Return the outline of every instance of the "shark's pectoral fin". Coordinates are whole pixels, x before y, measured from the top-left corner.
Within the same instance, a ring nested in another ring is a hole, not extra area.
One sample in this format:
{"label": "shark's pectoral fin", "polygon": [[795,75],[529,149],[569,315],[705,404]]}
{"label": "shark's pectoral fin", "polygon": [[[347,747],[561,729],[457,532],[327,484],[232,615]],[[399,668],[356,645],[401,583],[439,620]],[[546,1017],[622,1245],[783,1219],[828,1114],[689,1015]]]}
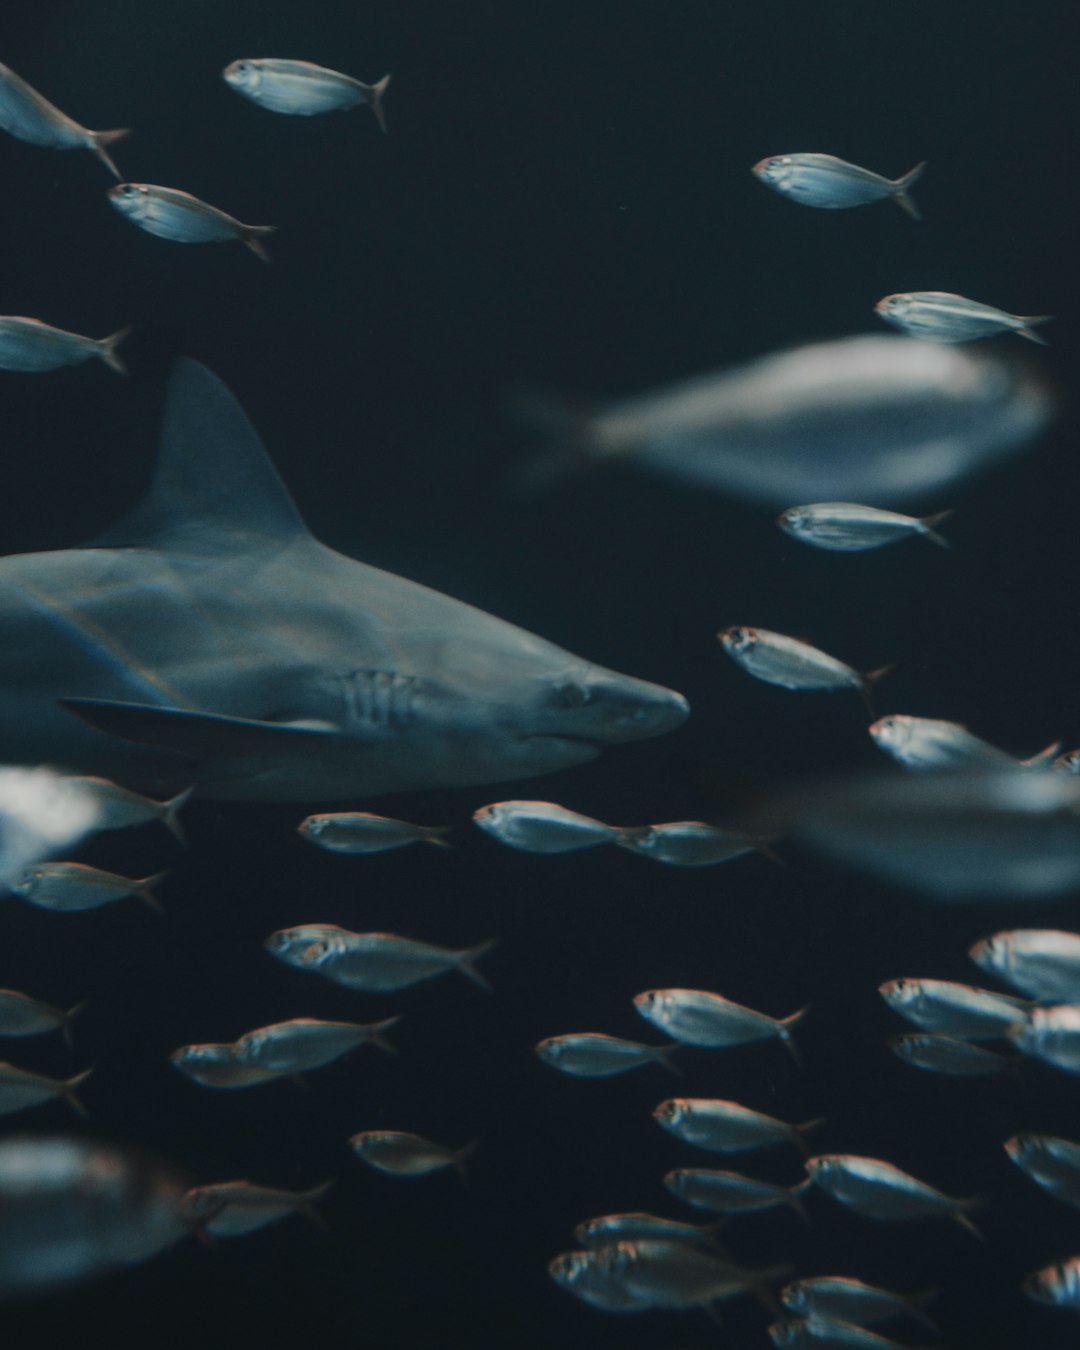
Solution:
{"label": "shark's pectoral fin", "polygon": [[272,722],[147,705],[92,699],[65,698],[58,700],[60,705],[97,730],[122,739],[180,753],[200,760],[281,758],[312,753],[334,735],[334,729]]}

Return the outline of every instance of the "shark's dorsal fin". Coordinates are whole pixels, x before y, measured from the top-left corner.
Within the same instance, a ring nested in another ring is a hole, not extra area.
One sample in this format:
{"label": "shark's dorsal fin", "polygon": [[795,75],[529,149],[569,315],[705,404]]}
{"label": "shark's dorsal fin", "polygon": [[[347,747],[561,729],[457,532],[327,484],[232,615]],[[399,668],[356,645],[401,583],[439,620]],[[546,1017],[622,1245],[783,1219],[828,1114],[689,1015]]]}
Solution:
{"label": "shark's dorsal fin", "polygon": [[231,537],[245,536],[249,544],[275,545],[309,533],[245,412],[223,383],[200,363],[185,357],[174,364],[168,385],[155,475],[145,499],[127,516],[92,542],[97,547],[160,547],[168,545],[192,551],[215,550]]}

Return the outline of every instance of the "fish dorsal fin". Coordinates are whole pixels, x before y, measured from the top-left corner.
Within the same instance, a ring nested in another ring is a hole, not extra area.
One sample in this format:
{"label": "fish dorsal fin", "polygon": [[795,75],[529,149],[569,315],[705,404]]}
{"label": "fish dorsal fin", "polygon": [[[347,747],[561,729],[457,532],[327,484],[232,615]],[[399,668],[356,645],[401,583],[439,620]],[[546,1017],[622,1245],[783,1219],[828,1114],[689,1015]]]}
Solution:
{"label": "fish dorsal fin", "polygon": [[243,535],[247,547],[279,545],[309,532],[246,414],[224,384],[199,362],[185,358],[175,362],[168,383],[156,468],[151,487],[142,502],[128,515],[92,543],[104,547],[170,546],[193,552],[213,551]]}

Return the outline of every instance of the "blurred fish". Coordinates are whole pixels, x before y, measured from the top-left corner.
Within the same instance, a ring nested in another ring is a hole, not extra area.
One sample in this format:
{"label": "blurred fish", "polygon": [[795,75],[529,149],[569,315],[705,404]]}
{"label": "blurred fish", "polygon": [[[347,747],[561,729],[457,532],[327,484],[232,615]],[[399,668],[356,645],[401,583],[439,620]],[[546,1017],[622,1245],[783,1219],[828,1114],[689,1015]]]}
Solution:
{"label": "blurred fish", "polygon": [[1050,420],[1054,408],[1048,390],[1022,369],[985,352],[884,335],[853,337],[781,351],[727,371],[703,375],[626,398],[583,417],[579,409],[534,408],[534,419],[563,449],[539,460],[522,477],[538,485],[571,469],[623,461],[703,487],[768,503],[779,509],[799,501],[851,501],[890,507],[943,490],[1029,443]]}
{"label": "blurred fish", "polygon": [[305,61],[267,58],[233,60],[222,72],[224,80],[236,91],[262,107],[279,113],[308,116],[335,110],[346,110],[359,105],[370,106],[383,132],[387,131],[382,99],[391,78],[389,73],[372,85],[335,71]]}
{"label": "blurred fish", "polygon": [[1049,1007],[1033,1007],[1008,1031],[1009,1039],[1021,1053],[1073,1074],[1080,1073],[1080,1004],[1063,1004]]}
{"label": "blurred fish", "polygon": [[833,1319],[863,1326],[905,1317],[918,1321],[933,1331],[937,1330],[936,1326],[923,1310],[923,1305],[938,1291],[934,1290],[906,1296],[845,1276],[821,1276],[795,1281],[781,1290],[780,1299],[786,1309],[800,1317]]}
{"label": "blurred fish", "polygon": [[875,306],[875,312],[888,323],[913,337],[943,343],[955,343],[975,340],[1010,331],[1041,345],[1046,342],[1033,328],[1051,320],[1051,315],[1025,316],[1013,315],[991,306],[974,301],[953,293],[930,291],[892,294],[881,299]]}
{"label": "blurred fish", "polygon": [[868,730],[880,748],[906,767],[914,769],[956,769],[999,766],[1022,767],[1048,767],[1060,748],[1058,740],[1028,759],[1021,760],[975,736],[959,723],[936,719],[894,714],[878,719]]}
{"label": "blurred fish", "polygon": [[545,1064],[570,1075],[589,1078],[611,1077],[648,1064],[660,1064],[676,1075],[681,1071],[670,1061],[671,1054],[679,1048],[678,1043],[656,1046],[639,1043],[599,1033],[577,1033],[546,1038],[535,1046],[536,1053]]}
{"label": "blurred fish", "polygon": [[446,838],[452,828],[417,825],[364,812],[310,814],[298,827],[298,832],[308,841],[328,851],[346,854],[370,854],[392,850],[420,842],[446,847],[450,846]]}
{"label": "blurred fish", "polygon": [[1080,933],[1047,929],[1020,929],[999,932],[975,943],[969,950],[969,956],[984,972],[992,974],[1032,998],[1044,1002],[1080,1002]]}
{"label": "blurred fish", "polygon": [[263,262],[270,263],[270,258],[261,240],[277,230],[276,226],[247,225],[185,191],[151,184],[121,183],[107,192],[111,205],[143,230],[155,236],[186,244],[239,240]]}
{"label": "blurred fish", "polygon": [[172,1052],[169,1058],[174,1067],[186,1076],[202,1086],[229,1090],[240,1089],[277,1079],[285,1075],[278,1071],[265,1069],[238,1061],[234,1055],[232,1043],[203,1043],[183,1046]]}
{"label": "blurred fish", "polygon": [[810,1010],[807,1006],[784,1018],[777,1019],[738,1004],[712,992],[675,988],[644,991],[633,998],[634,1005],[641,1016],[677,1041],[699,1046],[722,1048],[771,1039],[779,1039],[798,1061],[798,1055],[790,1033],[792,1028],[800,1023]]}
{"label": "blurred fish", "polygon": [[95,909],[112,902],[134,896],[158,913],[162,909],[154,891],[166,878],[169,873],[163,872],[140,879],[128,878],[81,863],[59,862],[43,862],[24,869],[7,883],[10,890],[34,905],[57,912],[76,912]]}
{"label": "blurred fish", "polygon": [[816,153],[796,153],[766,158],[754,165],[752,171],[759,180],[780,194],[802,204],[823,209],[844,209],[892,199],[916,221],[922,217],[908,192],[927,167],[924,160],[898,179],[892,180],[828,154]]}
{"label": "blurred fish", "polygon": [[77,842],[101,824],[102,809],[93,792],[77,780],[66,778],[47,768],[25,768],[0,766],[0,889],[27,867]]}
{"label": "blurred fish", "polygon": [[717,1233],[724,1223],[722,1219],[712,1223],[699,1225],[639,1212],[599,1216],[579,1223],[574,1230],[574,1237],[583,1247],[597,1248],[623,1241],[657,1239],[669,1242],[685,1242],[694,1245],[714,1246]]}
{"label": "blurred fish", "polygon": [[618,846],[664,864],[678,866],[710,866],[731,860],[753,852],[760,852],[776,861],[780,861],[769,845],[769,841],[697,821],[679,821],[640,827],[623,827],[614,841]]}
{"label": "blurred fish", "polygon": [[809,1218],[800,1197],[812,1185],[809,1178],[790,1188],[720,1169],[680,1168],[667,1173],[663,1179],[665,1187],[680,1199],[694,1206],[725,1214],[754,1213],[786,1206],[792,1208],[805,1220]]}
{"label": "blurred fish", "polygon": [[96,357],[119,374],[127,375],[127,368],[115,350],[132,330],[127,326],[102,339],[94,339],[53,327],[37,319],[18,316],[2,316],[0,320],[0,369],[27,372],[41,372],[82,363]]}
{"label": "blurred fish", "polygon": [[789,1318],[771,1324],[768,1328],[770,1339],[779,1350],[908,1350],[898,1342],[849,1322],[816,1315],[809,1318]]}
{"label": "blurred fish", "polygon": [[778,527],[792,537],[819,548],[832,551],[850,552],[874,549],[915,536],[922,536],[944,548],[950,547],[948,541],[937,532],[937,527],[953,514],[951,509],[921,518],[848,502],[821,502],[787,508],[777,519]]}
{"label": "blurred fish", "polygon": [[40,1034],[59,1029],[70,1048],[70,1025],[83,1012],[87,1005],[82,1002],[65,1011],[46,1002],[14,990],[0,989],[0,1036],[20,1037]]}
{"label": "blurred fish", "polygon": [[1039,1133],[1025,1132],[1013,1136],[1005,1142],[1004,1147],[1009,1158],[1037,1184],[1056,1198],[1075,1207],[1080,1207],[1080,1145],[1071,1141]]}
{"label": "blurred fish", "polygon": [[1080,774],[1080,749],[1076,749],[1058,755],[1053,763],[1053,767],[1074,774]]}
{"label": "blurred fish", "polygon": [[560,1253],[548,1263],[550,1277],[562,1288],[590,1306],[609,1312],[630,1312],[643,1310],[647,1305],[623,1286],[620,1278],[621,1264],[617,1259],[618,1242],[592,1249]]}
{"label": "blurred fish", "polygon": [[328,1064],[362,1045],[373,1044],[386,1053],[395,1053],[395,1049],[384,1034],[401,1020],[397,1016],[370,1024],[326,1021],[309,1018],[299,1018],[270,1025],[245,1033],[232,1043],[232,1055],[237,1063],[282,1074],[295,1075]]}
{"label": "blurred fish", "polygon": [[550,802],[521,800],[489,804],[474,811],[473,820],[484,832],[506,845],[523,851],[550,854],[575,851],[620,840],[619,829]]}
{"label": "blurred fish", "polygon": [[182,1204],[185,1217],[201,1233],[214,1237],[230,1237],[243,1236],[263,1228],[293,1213],[301,1213],[317,1224],[321,1222],[314,1206],[335,1183],[328,1181],[306,1191],[294,1192],[254,1185],[245,1180],[213,1184],[192,1188],[184,1194]]}
{"label": "blurred fish", "polygon": [[140,795],[104,778],[71,776],[63,780],[93,799],[99,813],[99,819],[94,828],[98,830],[108,830],[132,827],[152,821],[160,821],[181,844],[187,843],[178,814],[192,794],[193,788],[189,787],[168,800],[159,801]]}
{"label": "blurred fish", "polygon": [[188,1230],[182,1211],[182,1191],[165,1168],[137,1153],[79,1138],[13,1137],[0,1142],[0,1294],[7,1297],[49,1293],[147,1259],[182,1238]]}
{"label": "blurred fish", "polygon": [[121,176],[109,154],[107,147],[130,135],[130,129],[91,131],[79,125],[53,105],[8,67],[0,63],[0,128],[22,141],[59,150],[80,148],[90,150],[118,180]]}
{"label": "blurred fish", "polygon": [[1027,1276],[1022,1285],[1023,1292],[1030,1298],[1039,1303],[1062,1308],[1075,1312],[1080,1312],[1080,1255],[1047,1266]]}
{"label": "blurred fish", "polygon": [[83,1071],[66,1080],[58,1080],[26,1070],[5,1062],[0,1062],[0,1115],[11,1114],[48,1101],[61,1098],[80,1114],[86,1115],[85,1110],[75,1091],[93,1072],[92,1068]]}
{"label": "blurred fish", "polygon": [[918,1033],[891,1037],[888,1042],[889,1047],[898,1058],[915,1067],[942,1074],[962,1077],[1016,1074],[1016,1061],[987,1048],[956,1037],[934,1033]]}
{"label": "blurred fish", "polygon": [[465,1161],[475,1150],[476,1144],[472,1142],[457,1151],[408,1132],[381,1130],[370,1130],[357,1133],[348,1140],[349,1144],[362,1160],[375,1169],[390,1174],[406,1176],[421,1176],[448,1168],[454,1168],[462,1179],[466,1179]]}
{"label": "blurred fish", "polygon": [[798,1124],[791,1124],[727,1100],[695,1098],[681,1098],[662,1101],[653,1112],[653,1118],[665,1129],[685,1142],[710,1151],[729,1153],[752,1150],[784,1142],[791,1143],[805,1154],[810,1152],[802,1136],[824,1122],[820,1119]]}
{"label": "blurred fish", "polygon": [[1005,1036],[1009,1027],[1022,1018],[1031,1005],[1027,1000],[954,982],[929,979],[897,979],[882,983],[878,991],[891,1009],[922,1030],[970,1040],[999,1039]]}
{"label": "blurred fish", "polygon": [[891,665],[866,673],[862,673],[801,640],[758,628],[732,627],[717,634],[725,651],[740,666],[758,679],[791,690],[833,690],[851,687],[859,691],[867,707],[871,709],[871,690],[876,683],[893,669]]}
{"label": "blurred fish", "polygon": [[495,947],[497,938],[463,949],[450,949],[386,933],[355,933],[337,926],[315,924],[296,927],[271,934],[264,945],[272,955],[292,966],[317,973],[344,987],[371,992],[399,990],[454,969],[481,988],[490,991],[490,985],[474,964]]}
{"label": "blurred fish", "polygon": [[980,1199],[954,1199],[882,1160],[854,1155],[833,1154],[811,1157],[806,1164],[807,1170],[814,1183],[842,1204],[860,1214],[875,1219],[900,1221],[940,1215],[950,1217],[978,1238],[983,1237],[967,1213],[985,1203]]}

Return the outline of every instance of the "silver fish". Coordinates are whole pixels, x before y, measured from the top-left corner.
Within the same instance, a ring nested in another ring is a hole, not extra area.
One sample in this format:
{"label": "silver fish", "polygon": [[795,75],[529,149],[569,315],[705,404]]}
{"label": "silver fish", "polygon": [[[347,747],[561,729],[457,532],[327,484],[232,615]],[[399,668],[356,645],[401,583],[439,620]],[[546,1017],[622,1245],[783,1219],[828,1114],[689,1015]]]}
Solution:
{"label": "silver fish", "polygon": [[625,827],[614,841],[618,846],[667,865],[696,867],[719,864],[757,851],[776,859],[768,841],[698,821],[679,821],[640,827]]}
{"label": "silver fish", "polygon": [[375,1169],[389,1174],[407,1176],[421,1176],[448,1168],[454,1168],[462,1178],[466,1177],[465,1162],[477,1147],[474,1142],[456,1150],[408,1132],[381,1130],[360,1131],[347,1141],[361,1159]]}
{"label": "silver fish", "polygon": [[0,128],[22,141],[59,150],[83,148],[91,151],[118,180],[121,176],[106,148],[131,134],[129,129],[91,131],[79,125],[52,104],[7,66],[0,64]]}
{"label": "silver fish", "polygon": [[606,1312],[628,1312],[641,1311],[647,1306],[622,1286],[620,1279],[621,1265],[615,1263],[619,1244],[615,1242],[592,1249],[560,1253],[549,1262],[548,1271],[555,1283],[585,1303]]}
{"label": "silver fish", "polygon": [[276,226],[247,225],[221,210],[184,191],[151,184],[121,183],[107,192],[111,205],[143,230],[158,237],[189,244],[239,240],[263,262],[270,263],[270,257],[261,241],[276,230]]}
{"label": "silver fish", "polygon": [[926,166],[925,160],[894,181],[829,154],[807,152],[768,157],[755,164],[752,171],[760,181],[778,193],[804,205],[826,209],[845,209],[892,198],[913,219],[920,220],[921,216],[910,194],[910,189],[921,176]]}
{"label": "silver fish", "polygon": [[494,948],[497,940],[492,939],[466,949],[450,949],[382,932],[358,934],[334,925],[313,924],[276,931],[266,941],[265,948],[279,959],[296,968],[311,971],[347,988],[372,992],[383,992],[401,989],[454,969],[477,986],[490,991],[489,983],[474,964]]}
{"label": "silver fish", "polygon": [[514,800],[490,804],[480,808],[473,815],[474,822],[486,833],[506,845],[527,852],[551,854],[575,851],[620,840],[620,830],[551,802]]}
{"label": "silver fish", "polygon": [[262,1027],[243,1034],[232,1045],[232,1055],[237,1063],[282,1074],[295,1075],[328,1064],[362,1045],[373,1044],[386,1053],[396,1053],[384,1034],[401,1020],[398,1016],[375,1023],[360,1024],[299,1018]]}
{"label": "silver fish", "polygon": [[1022,1283],[1023,1292],[1030,1298],[1039,1303],[1062,1308],[1075,1312],[1080,1312],[1080,1255],[1050,1265],[1028,1275]]}
{"label": "silver fish", "polygon": [[839,660],[801,640],[759,628],[732,627],[717,634],[725,651],[740,666],[758,679],[791,690],[834,690],[848,687],[858,690],[869,708],[871,689],[894,667],[888,666],[866,673],[861,673]]}
{"label": "silver fish", "polygon": [[240,1089],[271,1081],[284,1076],[278,1071],[265,1069],[240,1062],[234,1057],[232,1043],[203,1043],[183,1046],[170,1053],[169,1060],[178,1071],[202,1086],[227,1090]]}
{"label": "silver fish", "polygon": [[1022,1018],[1032,1004],[1027,1000],[960,983],[930,979],[896,979],[880,984],[878,992],[889,1007],[921,1030],[969,1040],[999,1039],[1005,1036],[1009,1027]]}
{"label": "silver fish", "polygon": [[979,1199],[955,1199],[882,1160],[855,1155],[833,1154],[813,1157],[807,1160],[806,1168],[814,1183],[842,1204],[860,1214],[875,1219],[900,1221],[940,1215],[951,1217],[975,1236],[981,1238],[981,1234],[967,1212],[985,1203]]}
{"label": "silver fish", "polygon": [[597,1248],[626,1240],[657,1239],[670,1242],[685,1242],[694,1245],[714,1246],[717,1233],[724,1223],[722,1219],[709,1224],[698,1225],[641,1212],[632,1212],[599,1216],[579,1223],[574,1230],[574,1239],[586,1248]]}
{"label": "silver fish", "polygon": [[85,1110],[75,1091],[93,1072],[92,1068],[83,1071],[66,1080],[58,1080],[23,1069],[6,1062],[0,1062],[0,1115],[8,1115],[48,1101],[61,1098],[80,1114],[86,1115]]}
{"label": "silver fish", "polygon": [[727,1215],[759,1212],[784,1206],[792,1207],[805,1221],[808,1217],[800,1198],[811,1184],[809,1178],[790,1188],[725,1170],[696,1168],[680,1168],[668,1172],[663,1178],[665,1187],[680,1199],[694,1206]]}
{"label": "silver fish", "polygon": [[1075,1207],[1080,1207],[1080,1145],[1071,1141],[1047,1135],[1027,1132],[1013,1136],[1005,1142],[1004,1147],[1009,1158],[1037,1184],[1056,1198]]}
{"label": "silver fish", "polygon": [[370,106],[383,132],[387,131],[382,99],[391,78],[389,74],[370,85],[347,75],[305,61],[273,58],[245,58],[231,62],[221,74],[229,86],[261,107],[283,114],[307,116],[364,105]]}
{"label": "silver fish", "polygon": [[771,1039],[779,1039],[797,1060],[798,1054],[790,1033],[792,1028],[800,1023],[810,1010],[807,1006],[784,1018],[777,1019],[738,1004],[712,992],[677,988],[649,990],[634,996],[634,1007],[642,1017],[677,1041],[698,1046],[722,1048]]}
{"label": "silver fish", "polygon": [[676,1044],[656,1046],[630,1041],[600,1033],[576,1033],[546,1038],[535,1046],[536,1053],[545,1064],[569,1075],[590,1078],[611,1077],[648,1064],[660,1064],[678,1076],[679,1070],[670,1060],[670,1055],[680,1047]]}
{"label": "silver fish", "polygon": [[167,800],[156,800],[129,790],[105,778],[72,776],[63,780],[93,800],[98,809],[100,817],[94,828],[98,830],[108,830],[132,827],[153,821],[160,821],[180,844],[187,843],[178,814],[191,796],[194,789],[190,787]]}
{"label": "silver fish", "polygon": [[1070,1073],[1080,1073],[1080,1004],[1062,1004],[1053,1006],[1033,1008],[1008,1031],[1009,1039],[1021,1053]]}
{"label": "silver fish", "polygon": [[317,1224],[321,1222],[314,1206],[332,1187],[334,1181],[328,1181],[306,1191],[294,1192],[255,1185],[247,1181],[234,1181],[191,1188],[184,1194],[182,1204],[185,1217],[200,1233],[213,1237],[230,1237],[243,1236],[263,1228],[293,1213],[301,1213]]}
{"label": "silver fish", "polygon": [[0,369],[27,372],[42,372],[82,363],[97,357],[119,374],[126,375],[128,370],[117,352],[118,345],[131,333],[131,327],[127,326],[101,339],[94,339],[51,326],[38,319],[19,316],[2,316],[0,320]]}
{"label": "silver fish", "polygon": [[627,1240],[598,1250],[594,1254],[598,1264],[608,1263],[613,1282],[628,1295],[635,1309],[665,1309],[678,1310],[709,1306],[750,1292],[768,1300],[768,1284],[790,1272],[788,1265],[756,1270],[745,1269],[718,1255],[684,1243],[652,1239]]}
{"label": "silver fish", "polygon": [[883,320],[912,337],[943,343],[955,343],[976,340],[1004,332],[1014,332],[1040,345],[1045,345],[1045,340],[1033,328],[1052,320],[1052,315],[1015,315],[953,293],[929,291],[892,294],[881,299],[875,306],[875,311]]}
{"label": "silver fish", "polygon": [[1000,766],[1017,767],[1046,767],[1060,748],[1060,742],[1054,742],[1029,759],[1021,760],[974,735],[958,722],[895,714],[878,719],[868,730],[876,744],[898,762],[911,769],[956,769]]}
{"label": "silver fish", "polygon": [[809,1318],[791,1318],[772,1323],[768,1328],[769,1337],[778,1350],[909,1350],[898,1342],[849,1322],[816,1315]]}
{"label": "silver fish", "polygon": [[40,1034],[59,1029],[70,1047],[70,1024],[85,1010],[86,1002],[80,1003],[65,1011],[46,1002],[14,990],[0,989],[0,1036],[20,1037]]}
{"label": "silver fish", "polygon": [[364,812],[319,813],[306,817],[298,827],[298,832],[308,841],[328,851],[345,854],[372,854],[396,849],[419,842],[448,847],[447,837],[451,827],[422,826]]}
{"label": "silver fish", "polygon": [[906,1296],[849,1277],[837,1276],[821,1276],[794,1281],[781,1290],[780,1299],[785,1309],[801,1317],[834,1319],[861,1326],[870,1325],[903,1317],[911,1318],[936,1331],[936,1325],[921,1308],[937,1291],[933,1290]]}
{"label": "silver fish", "polygon": [[889,1047],[898,1058],[915,1067],[952,1076],[988,1076],[1015,1073],[1015,1061],[987,1048],[956,1037],[932,1033],[917,1033],[891,1037],[888,1042]]}
{"label": "silver fish", "polygon": [[78,912],[98,908],[108,903],[134,896],[156,911],[162,912],[154,890],[164,881],[168,874],[163,872],[139,879],[128,878],[83,864],[64,862],[43,862],[25,869],[8,883],[10,890],[34,905],[57,912]]}
{"label": "silver fish", "polygon": [[752,1150],[784,1142],[791,1143],[805,1154],[809,1152],[802,1135],[823,1123],[820,1119],[798,1124],[791,1124],[725,1099],[680,1098],[664,1100],[653,1110],[653,1118],[665,1129],[684,1141],[710,1151],[728,1153]]}
{"label": "silver fish", "polygon": [[976,942],[969,950],[969,957],[985,972],[994,975],[1021,992],[1039,1001],[1065,1003],[1080,1002],[1080,934],[1066,931],[1045,929],[1021,929],[1000,932]]}
{"label": "silver fish", "polygon": [[878,508],[846,502],[820,502],[791,507],[782,512],[775,523],[788,535],[813,546],[830,551],[851,552],[871,550],[911,537],[922,536],[941,547],[948,548],[949,544],[936,528],[954,513],[948,510],[920,518]]}

